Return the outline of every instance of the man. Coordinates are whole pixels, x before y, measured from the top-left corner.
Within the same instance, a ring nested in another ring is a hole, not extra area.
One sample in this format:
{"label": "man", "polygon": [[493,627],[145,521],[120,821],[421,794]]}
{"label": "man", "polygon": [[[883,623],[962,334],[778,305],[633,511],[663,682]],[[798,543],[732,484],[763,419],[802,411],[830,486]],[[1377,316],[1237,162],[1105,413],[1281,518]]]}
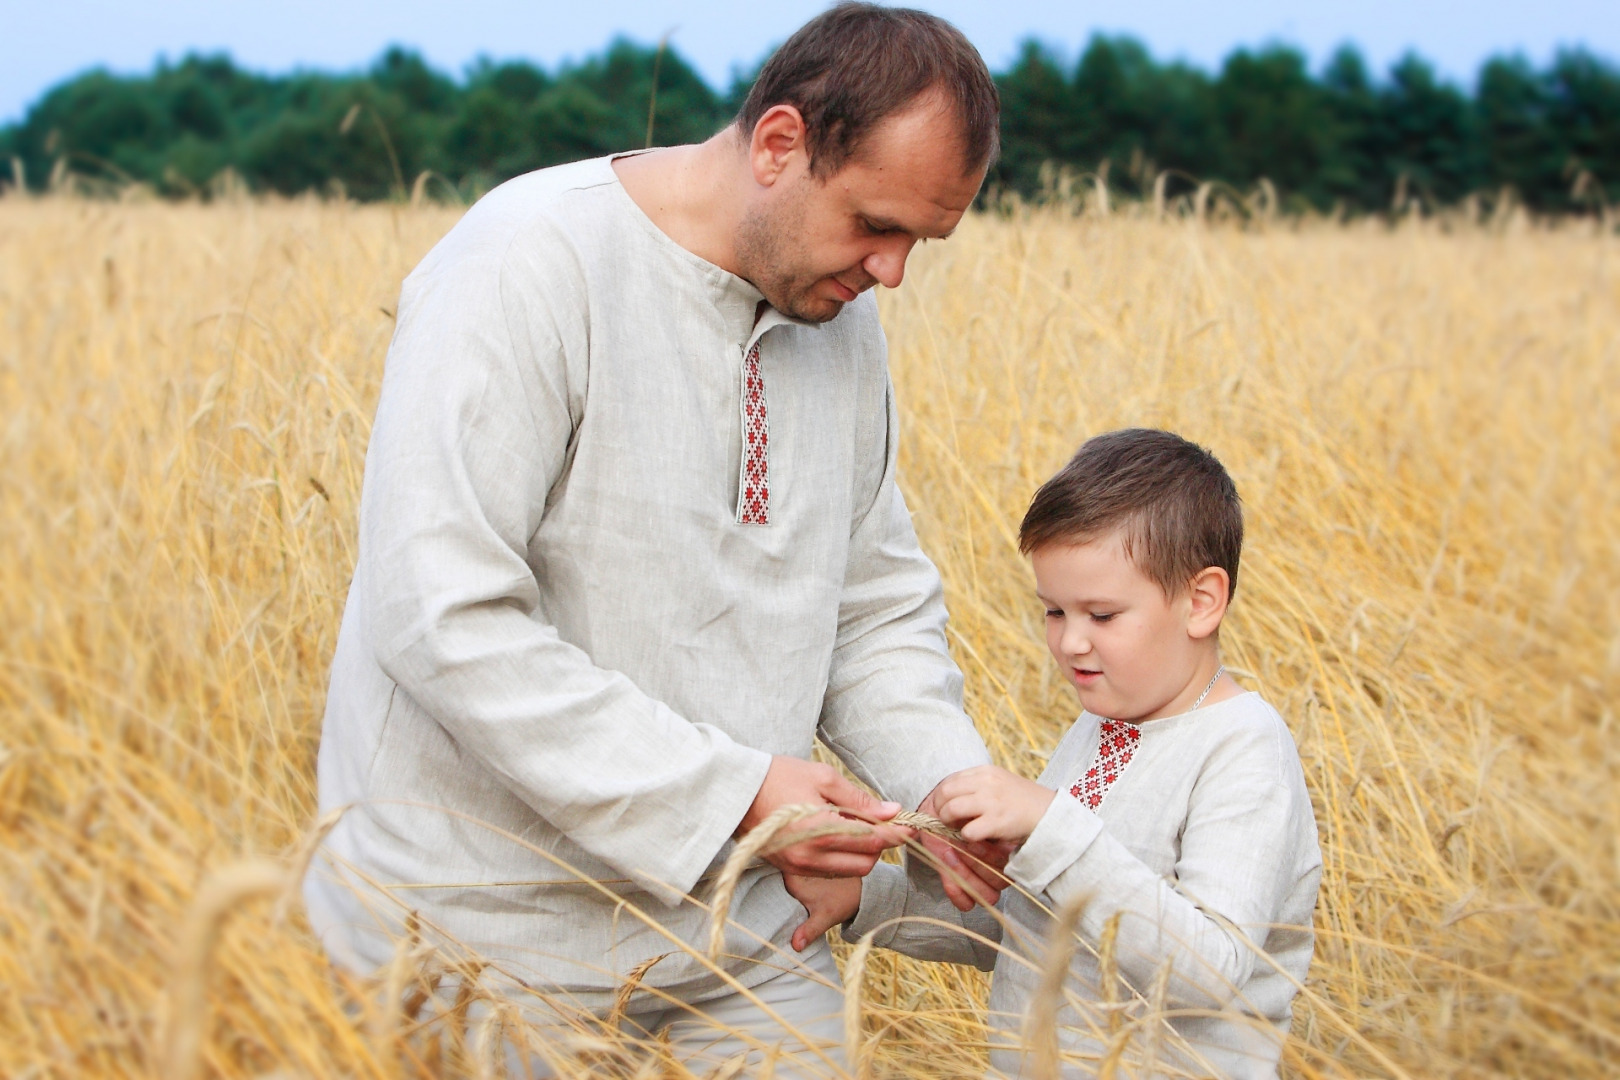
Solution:
{"label": "man", "polygon": [[[505,184],[476,205],[406,280],[367,457],[358,561],[336,651],[319,763],[321,808],[351,805],[305,884],[312,920],[336,961],[364,971],[387,963],[405,910],[425,932],[452,937],[546,1000],[606,1012],[629,973],[649,963],[627,1021],[697,1055],[727,1031],[837,1041],[838,978],[823,940],[796,962],[782,950],[803,911],[784,885],[785,875],[860,876],[910,832],[894,826],[794,843],[742,878],[719,971],[700,956],[709,914],[698,904],[734,839],[788,804],[832,805],[878,822],[922,801],[945,775],[988,759],[960,704],[961,677],[946,652],[940,580],[918,545],[895,481],[896,420],[871,285],[898,287],[914,243],[948,236],[975,197],[996,148],[997,94],[980,57],[954,28],[921,13],[848,3],[805,25],[765,66],[736,124],[705,143],[542,170]],[[817,734],[885,803],[808,760]],[[972,900],[954,881],[947,888],[960,907]]]}

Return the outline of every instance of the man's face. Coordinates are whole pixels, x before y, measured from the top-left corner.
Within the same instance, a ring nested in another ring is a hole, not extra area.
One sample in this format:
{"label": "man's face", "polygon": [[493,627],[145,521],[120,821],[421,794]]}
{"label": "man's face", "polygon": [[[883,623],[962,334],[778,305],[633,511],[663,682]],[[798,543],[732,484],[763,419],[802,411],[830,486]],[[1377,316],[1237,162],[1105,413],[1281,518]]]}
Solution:
{"label": "man's face", "polygon": [[983,169],[963,175],[957,120],[950,112],[926,96],[922,102],[885,120],[869,134],[859,153],[834,175],[813,177],[804,158],[750,208],[738,233],[737,257],[740,274],[752,282],[778,311],[808,322],[825,322],[837,316],[844,305],[877,282],[894,289],[901,283],[907,258],[917,241],[947,237],[971,204],[983,182]]}

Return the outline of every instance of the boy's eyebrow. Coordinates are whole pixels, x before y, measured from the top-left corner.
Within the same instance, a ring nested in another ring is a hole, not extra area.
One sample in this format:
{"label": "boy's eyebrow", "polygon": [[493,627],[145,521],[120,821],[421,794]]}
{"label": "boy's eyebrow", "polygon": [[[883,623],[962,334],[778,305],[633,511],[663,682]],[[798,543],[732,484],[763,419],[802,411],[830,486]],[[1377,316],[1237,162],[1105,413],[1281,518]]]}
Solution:
{"label": "boy's eyebrow", "polygon": [[[1076,607],[1101,607],[1105,608],[1117,606],[1120,602],[1107,597],[1082,597],[1073,601]],[[1047,606],[1054,608],[1064,606],[1050,599],[1037,590],[1034,594],[1038,600]]]}

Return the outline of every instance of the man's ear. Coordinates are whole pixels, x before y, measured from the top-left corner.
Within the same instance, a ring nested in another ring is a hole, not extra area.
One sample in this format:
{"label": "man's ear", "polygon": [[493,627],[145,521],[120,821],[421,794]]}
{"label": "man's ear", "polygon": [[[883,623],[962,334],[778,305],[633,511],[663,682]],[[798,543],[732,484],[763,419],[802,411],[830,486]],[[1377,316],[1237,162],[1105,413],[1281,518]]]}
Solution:
{"label": "man's ear", "polygon": [[1230,595],[1230,580],[1226,571],[1218,567],[1207,567],[1194,576],[1189,586],[1190,609],[1188,619],[1188,634],[1195,639],[1204,639],[1217,631],[1228,606]]}
{"label": "man's ear", "polygon": [[801,158],[808,167],[807,127],[799,110],[792,105],[778,104],[767,110],[754,127],[749,144],[749,157],[755,181],[762,186],[771,187]]}

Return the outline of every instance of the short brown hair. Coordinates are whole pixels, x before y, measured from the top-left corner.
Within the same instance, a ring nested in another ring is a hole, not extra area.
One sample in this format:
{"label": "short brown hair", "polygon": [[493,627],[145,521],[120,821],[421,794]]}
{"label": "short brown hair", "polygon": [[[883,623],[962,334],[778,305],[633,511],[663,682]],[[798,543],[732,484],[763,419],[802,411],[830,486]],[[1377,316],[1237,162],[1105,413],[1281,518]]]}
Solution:
{"label": "short brown hair", "polygon": [[999,93],[980,55],[964,35],[947,21],[922,11],[850,2],[837,4],[796,31],[763,66],[735,122],[746,138],[769,109],[782,103],[796,107],[805,121],[812,173],[820,177],[835,173],[860,151],[863,140],[880,121],[912,104],[922,93],[938,88],[956,112],[961,128],[966,172],[992,164],[999,150]]}
{"label": "short brown hair", "polygon": [[1118,530],[1128,558],[1169,597],[1179,594],[1205,567],[1219,567],[1228,574],[1231,595],[1235,595],[1244,530],[1241,500],[1227,471],[1211,452],[1171,432],[1152,429],[1123,429],[1094,437],[1083,444],[1072,460],[1038,490],[1022,522],[1018,544],[1025,554],[1051,544],[1083,544]]}

